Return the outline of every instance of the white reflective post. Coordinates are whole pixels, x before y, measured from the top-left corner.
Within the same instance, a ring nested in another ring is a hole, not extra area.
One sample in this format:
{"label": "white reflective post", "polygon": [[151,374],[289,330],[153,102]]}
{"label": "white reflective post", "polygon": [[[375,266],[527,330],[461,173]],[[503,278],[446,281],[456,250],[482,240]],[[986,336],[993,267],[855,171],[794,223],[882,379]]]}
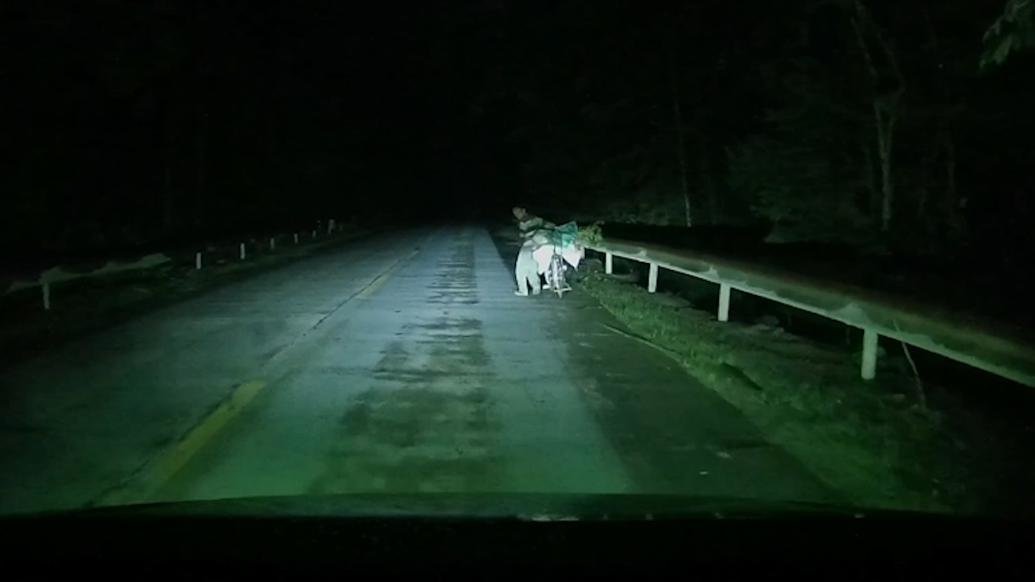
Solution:
{"label": "white reflective post", "polygon": [[650,263],[649,269],[648,290],[649,293],[655,293],[657,288],[657,284],[658,272],[659,268],[656,263]]}
{"label": "white reflective post", "polygon": [[246,248],[245,243],[241,243],[239,248],[240,252],[240,259],[245,261],[246,257]]}
{"label": "white reflective post", "polygon": [[49,282],[41,282],[42,293],[43,303],[44,310],[51,310],[51,302],[50,287]]}
{"label": "white reflective post", "polygon": [[605,274],[613,274],[613,255],[609,252],[605,252]]}
{"label": "white reflective post", "polygon": [[718,321],[723,322],[727,322],[729,317],[729,313],[731,290],[730,286],[724,283],[720,283],[720,288],[718,312]]}
{"label": "white reflective post", "polygon": [[201,270],[202,268],[202,253],[200,252],[196,252],[195,257],[195,266],[196,270]]}
{"label": "white reflective post", "polygon": [[293,234],[294,244],[299,244],[299,237],[298,233],[295,233]]}
{"label": "white reflective post", "polygon": [[865,380],[871,380],[875,378],[876,370],[878,342],[879,336],[874,329],[864,329],[862,358],[861,369],[861,377]]}
{"label": "white reflective post", "polygon": [[275,239],[276,238],[272,237],[269,240],[269,247],[270,251],[274,251],[275,249]]}

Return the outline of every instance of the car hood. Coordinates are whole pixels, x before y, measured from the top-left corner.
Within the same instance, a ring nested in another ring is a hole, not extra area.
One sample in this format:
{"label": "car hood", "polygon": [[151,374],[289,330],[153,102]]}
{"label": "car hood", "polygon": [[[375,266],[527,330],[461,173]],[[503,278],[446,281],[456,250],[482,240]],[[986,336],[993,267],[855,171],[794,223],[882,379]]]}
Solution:
{"label": "car hood", "polygon": [[711,519],[816,516],[855,518],[885,514],[902,514],[883,510],[867,510],[823,502],[672,495],[610,494],[484,494],[435,493],[431,494],[357,494],[277,496],[167,502],[91,508],[71,511],[48,512],[40,515],[68,515],[124,517],[139,516],[252,517],[431,518],[468,519],[512,519],[534,521],[573,521],[648,520],[697,518]]}

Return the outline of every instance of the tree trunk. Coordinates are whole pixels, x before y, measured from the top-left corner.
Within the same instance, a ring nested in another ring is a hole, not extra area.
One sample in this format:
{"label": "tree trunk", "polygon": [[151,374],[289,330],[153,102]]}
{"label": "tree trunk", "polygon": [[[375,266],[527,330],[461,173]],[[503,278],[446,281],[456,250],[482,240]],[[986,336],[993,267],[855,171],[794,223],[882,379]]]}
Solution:
{"label": "tree trunk", "polygon": [[872,143],[870,136],[866,135],[865,139],[861,139],[861,145],[864,161],[866,168],[866,184],[868,196],[865,208],[867,215],[871,217],[876,216],[880,205],[881,191],[877,184],[876,165],[873,158]]}
{"label": "tree trunk", "polygon": [[885,232],[889,231],[893,215],[895,188],[893,172],[893,156],[894,134],[898,114],[897,97],[893,102],[887,105],[875,104],[875,112],[878,135],[878,148],[881,170],[881,230]]}
{"label": "tree trunk", "polygon": [[[895,130],[900,114],[900,104],[905,92],[905,81],[897,60],[897,56],[889,40],[873,20],[862,0],[854,0],[852,5],[854,10],[850,18],[856,37],[857,42],[874,87],[873,108],[877,133],[878,153],[881,170],[881,230],[885,232],[889,231],[894,215],[894,202],[895,196],[893,158]],[[883,71],[879,69],[870,47],[868,37],[874,40],[883,57]],[[885,77],[890,75],[895,84],[891,90],[885,90]]]}
{"label": "tree trunk", "polygon": [[708,206],[708,213],[707,220],[709,224],[716,224],[719,219],[719,212],[717,194],[714,181],[712,179],[712,168],[709,154],[708,156],[707,144],[701,144],[703,145],[699,162],[699,175],[700,189],[704,193]]}
{"label": "tree trunk", "polygon": [[172,185],[172,161],[171,146],[168,146],[163,166],[163,209],[162,218],[164,230],[168,232],[172,230],[175,220],[175,206],[174,195]]}
{"label": "tree trunk", "polygon": [[966,225],[964,217],[964,212],[966,205],[966,200],[961,198],[958,191],[956,175],[957,171],[957,166],[955,142],[950,128],[946,128],[942,136],[942,144],[944,156],[944,165],[946,185],[946,205],[947,220],[953,235],[958,241],[966,237]]}
{"label": "tree trunk", "polygon": [[196,167],[195,212],[195,225],[200,227],[205,221],[205,194],[207,182],[207,169],[208,125],[208,116],[203,107],[199,107],[199,113],[196,149],[197,156]]}
{"label": "tree trunk", "polygon": [[176,162],[177,145],[179,134],[176,119],[174,115],[174,99],[166,99],[163,108],[162,136],[164,144],[162,155],[162,202],[161,217],[163,229],[167,232],[171,232],[176,221],[176,207],[175,194],[173,187],[174,166]]}
{"label": "tree trunk", "polygon": [[679,168],[682,194],[684,206],[684,218],[686,227],[692,227],[688,174],[683,131],[683,120],[673,61],[670,53],[669,70],[671,95],[676,138],[676,151]]}
{"label": "tree trunk", "polygon": [[951,130],[947,129],[943,135],[943,145],[945,153],[946,187],[946,192],[952,208],[958,210],[961,206],[958,194],[956,175],[956,152]]}
{"label": "tree trunk", "polygon": [[[699,195],[706,202],[707,214],[702,219],[709,224],[716,224],[719,216],[719,206],[715,184],[712,173],[713,169],[709,141],[705,133],[701,130],[702,124],[695,122],[693,131],[696,144],[697,162],[697,178],[696,182]],[[703,221],[700,216],[698,222]]]}
{"label": "tree trunk", "polygon": [[917,219],[926,225],[928,221],[924,218],[928,210],[928,206],[932,184],[931,167],[939,162],[939,153],[937,150],[932,153],[923,155],[920,161],[919,182],[916,189],[918,198],[916,208]]}
{"label": "tree trunk", "polygon": [[[946,106],[941,115],[940,130],[936,135],[936,154],[944,165],[944,190],[940,191],[941,199],[938,208],[940,212],[939,220],[943,221],[947,231],[958,243],[964,228],[962,214],[963,202],[960,198],[957,190],[955,141],[953,135],[954,119],[963,111],[962,100],[957,96],[948,74],[938,74],[940,99]],[[929,9],[925,8],[923,14],[932,60],[941,63],[947,57],[942,52],[940,40]]]}
{"label": "tree trunk", "polygon": [[206,221],[205,212],[206,208],[205,197],[207,178],[209,127],[208,112],[206,104],[206,96],[211,84],[205,69],[209,64],[209,52],[208,39],[210,31],[203,2],[197,2],[194,6],[194,24],[195,28],[194,51],[194,78],[193,95],[196,119],[195,124],[195,182],[193,207],[195,227],[200,228]]}

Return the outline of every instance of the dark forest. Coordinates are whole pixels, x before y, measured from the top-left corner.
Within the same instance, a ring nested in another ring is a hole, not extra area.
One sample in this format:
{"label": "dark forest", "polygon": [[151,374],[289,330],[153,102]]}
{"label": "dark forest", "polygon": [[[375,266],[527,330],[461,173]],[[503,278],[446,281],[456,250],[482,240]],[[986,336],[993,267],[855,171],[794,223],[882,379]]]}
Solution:
{"label": "dark forest", "polygon": [[1033,154],[1031,4],[1015,0],[1005,5],[975,0],[896,2],[865,0],[664,3],[487,1],[402,7],[319,2],[279,5],[227,0],[208,2],[95,0],[74,3],[7,2],[4,9],[4,186],[9,218],[3,247],[17,257],[60,256],[164,245],[336,216],[341,220],[476,218],[504,216],[511,204],[522,203],[559,217],[661,225],[765,225],[771,242],[829,241],[868,251],[947,257],[969,256],[1015,266],[1031,261],[1035,182],[1030,170]]}

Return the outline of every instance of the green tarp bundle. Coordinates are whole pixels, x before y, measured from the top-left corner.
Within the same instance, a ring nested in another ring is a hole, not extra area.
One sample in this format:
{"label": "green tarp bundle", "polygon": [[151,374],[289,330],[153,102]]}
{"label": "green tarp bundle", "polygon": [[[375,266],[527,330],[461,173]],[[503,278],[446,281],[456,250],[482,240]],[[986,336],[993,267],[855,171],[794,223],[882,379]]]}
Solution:
{"label": "green tarp bundle", "polygon": [[573,246],[576,242],[578,231],[577,223],[573,221],[558,226],[551,231],[550,235],[551,239],[551,243],[561,249],[567,248]]}

